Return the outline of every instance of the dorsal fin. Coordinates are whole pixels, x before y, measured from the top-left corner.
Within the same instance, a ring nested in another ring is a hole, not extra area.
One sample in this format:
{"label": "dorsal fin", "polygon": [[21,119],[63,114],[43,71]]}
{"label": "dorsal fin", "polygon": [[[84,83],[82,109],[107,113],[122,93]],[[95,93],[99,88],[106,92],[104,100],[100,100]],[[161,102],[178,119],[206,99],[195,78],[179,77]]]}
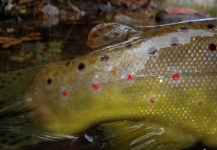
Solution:
{"label": "dorsal fin", "polygon": [[99,47],[102,46],[113,43],[118,42],[120,42],[126,40],[134,35],[138,34],[138,31],[131,27],[125,25],[114,23],[104,23],[98,25],[92,29],[88,36],[88,40],[87,42],[88,46],[94,49]]}

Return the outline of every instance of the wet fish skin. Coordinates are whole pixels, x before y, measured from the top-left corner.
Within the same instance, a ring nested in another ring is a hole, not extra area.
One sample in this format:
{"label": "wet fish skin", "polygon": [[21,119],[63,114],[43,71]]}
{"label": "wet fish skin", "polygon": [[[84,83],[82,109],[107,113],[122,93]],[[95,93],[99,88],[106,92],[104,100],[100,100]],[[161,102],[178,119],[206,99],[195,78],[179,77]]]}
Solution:
{"label": "wet fish skin", "polygon": [[[217,133],[216,129],[217,125],[217,91],[217,47],[217,19],[212,19],[152,27],[131,27],[115,24],[104,24],[93,29],[89,36],[88,42],[91,47],[100,48],[91,53],[71,61],[51,64],[43,68],[37,75],[32,85],[26,92],[23,103],[26,109],[31,110],[26,117],[38,127],[45,131],[53,134],[68,135],[76,134],[85,130],[90,127],[104,123],[127,120],[140,122],[158,128],[162,127],[166,129],[165,136],[169,132],[170,137],[180,133],[181,144],[172,148],[175,149],[180,149],[200,141],[209,146],[217,146]],[[190,144],[183,140],[185,135],[191,139]],[[139,138],[140,134],[134,138]],[[146,134],[146,131],[141,130]]]}
{"label": "wet fish skin", "polygon": [[[175,128],[185,128],[192,132],[206,143],[215,146],[217,133],[216,129],[217,125],[216,118],[216,102],[217,96],[216,92],[217,84],[217,54],[216,50],[210,50],[209,47],[216,46],[216,29],[208,29],[210,24],[216,27],[216,20],[211,20],[164,26],[160,27],[135,29],[140,31],[138,40],[131,42],[131,46],[121,45],[102,49],[72,61],[66,67],[66,63],[50,65],[39,73],[32,87],[26,95],[25,100],[26,106],[31,108],[32,112],[28,115],[41,128],[52,133],[63,134],[75,134],[84,130],[91,126],[106,122],[121,120],[139,120],[169,125]],[[102,60],[102,56],[110,57],[106,61]],[[79,68],[80,64],[83,63],[83,67]],[[48,83],[49,79],[52,80],[51,84]],[[151,52],[156,49],[156,53]]]}

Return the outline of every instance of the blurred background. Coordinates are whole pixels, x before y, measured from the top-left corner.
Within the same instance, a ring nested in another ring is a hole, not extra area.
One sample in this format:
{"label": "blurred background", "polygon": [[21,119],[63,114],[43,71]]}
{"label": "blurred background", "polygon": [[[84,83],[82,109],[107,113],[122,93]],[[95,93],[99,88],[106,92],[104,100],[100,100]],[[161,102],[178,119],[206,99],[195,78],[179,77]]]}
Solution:
{"label": "blurred background", "polygon": [[88,33],[97,24],[105,22],[115,22],[128,25],[136,25],[143,26],[169,23],[188,20],[215,17],[217,16],[217,0],[137,0],[131,1],[133,0],[0,0],[0,70],[5,70],[21,66],[26,66],[63,60],[71,59],[92,51],[86,44]]}
{"label": "blurred background", "polygon": [[[172,23],[182,21],[206,18],[210,18],[217,17],[217,0],[0,0],[0,70],[2,71],[15,69],[21,67],[25,67],[52,62],[72,59],[88,53],[93,50],[86,45],[87,38],[90,31],[95,25],[106,22],[115,22],[127,25],[149,26]],[[55,150],[66,149],[100,149],[103,144],[99,140],[102,136],[102,134],[94,129],[90,129],[79,136],[81,137],[77,141],[70,140],[63,140],[55,142],[43,143],[35,146],[31,146],[25,149],[32,150],[46,150],[50,149]],[[199,143],[188,150],[210,150],[212,149]],[[90,142],[86,139],[86,135],[91,136],[94,140],[94,142]]]}

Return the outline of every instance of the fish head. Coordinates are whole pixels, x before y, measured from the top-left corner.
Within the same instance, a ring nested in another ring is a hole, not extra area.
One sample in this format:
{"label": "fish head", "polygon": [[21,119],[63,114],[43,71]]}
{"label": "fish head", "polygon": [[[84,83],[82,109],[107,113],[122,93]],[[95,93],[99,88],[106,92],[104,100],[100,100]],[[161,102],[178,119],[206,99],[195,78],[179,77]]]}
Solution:
{"label": "fish head", "polygon": [[[89,54],[67,62],[54,63],[44,67],[38,74],[30,89],[27,92],[24,99],[25,106],[29,109],[28,118],[34,122],[38,126],[42,128],[42,129],[51,133],[64,134],[73,134],[81,132],[90,127],[99,123],[99,120],[103,120],[102,110],[103,111],[108,109],[107,105],[103,101],[101,93],[103,84],[119,79],[122,76],[116,71],[121,62],[124,63],[124,59],[129,59],[122,52],[123,47],[129,49],[130,47],[129,43],[138,39],[139,31],[134,30],[130,27],[113,23],[111,24],[102,24],[94,28],[90,33],[88,39],[88,45],[93,48],[97,48],[96,50]],[[104,86],[102,90],[106,91],[106,86]],[[117,61],[118,58],[121,61]],[[126,69],[122,67],[124,71]],[[109,91],[106,93],[110,94]]]}
{"label": "fish head", "polygon": [[[93,125],[97,124],[96,120],[102,120],[98,118],[103,116],[99,115],[95,115],[103,109],[100,105],[96,104],[100,98],[101,86],[98,81],[103,82],[101,76],[106,75],[108,76],[105,69],[105,64],[109,57],[101,52],[90,54],[93,56],[86,56],[67,62],[57,63],[47,66],[39,72],[34,81],[30,89],[26,93],[24,97],[24,104],[29,111],[26,116],[37,126],[43,130],[50,133],[61,134],[74,134],[83,131]],[[98,98],[95,97],[96,94]]]}

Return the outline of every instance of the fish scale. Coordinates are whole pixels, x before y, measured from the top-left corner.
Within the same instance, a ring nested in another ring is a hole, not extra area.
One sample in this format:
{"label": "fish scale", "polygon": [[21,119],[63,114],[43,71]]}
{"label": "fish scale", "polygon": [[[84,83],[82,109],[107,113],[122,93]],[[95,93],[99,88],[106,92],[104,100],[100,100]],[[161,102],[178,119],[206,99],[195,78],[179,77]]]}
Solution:
{"label": "fish scale", "polygon": [[[203,20],[186,22],[174,24],[151,27],[130,27],[114,23],[100,24],[91,31],[88,38],[88,43],[90,47],[97,49],[93,52],[70,61],[54,63],[45,66],[39,69],[38,73],[34,76],[30,86],[26,86],[22,98],[15,101],[20,102],[21,110],[29,110],[23,114],[26,120],[32,125],[46,135],[53,136],[63,136],[74,135],[84,131],[89,128],[95,126],[104,133],[104,139],[109,149],[182,149],[202,141],[205,145],[217,147],[217,112],[216,105],[217,95],[216,91],[217,87],[217,41],[217,23],[216,19]],[[7,114],[14,111],[14,108],[5,107],[2,113]],[[9,117],[8,124],[13,125],[13,122],[16,117]]]}

